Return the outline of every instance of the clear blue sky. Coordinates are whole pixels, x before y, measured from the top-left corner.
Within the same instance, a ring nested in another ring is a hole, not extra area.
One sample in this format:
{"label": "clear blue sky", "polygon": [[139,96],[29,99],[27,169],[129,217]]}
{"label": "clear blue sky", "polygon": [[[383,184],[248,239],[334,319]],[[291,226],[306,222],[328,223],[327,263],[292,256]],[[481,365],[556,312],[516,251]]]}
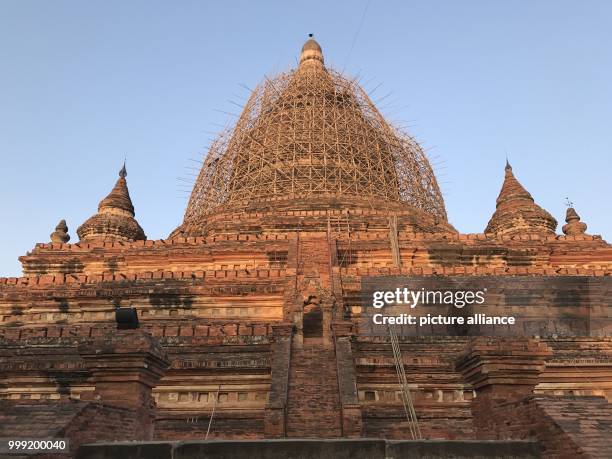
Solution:
{"label": "clear blue sky", "polygon": [[189,187],[176,177],[189,177],[190,158],[201,158],[212,135],[229,117],[217,110],[235,112],[239,109],[228,100],[243,101],[248,94],[240,85],[255,86],[263,77],[293,67],[308,33],[312,31],[323,47],[327,64],[361,76],[367,91],[382,83],[373,95],[374,100],[392,92],[380,105],[391,121],[409,124],[409,131],[430,151],[445,197],[450,221],[461,232],[482,232],[493,210],[501,184],[506,151],[521,183],[563,224],[565,196],[569,196],[591,232],[612,240],[611,170],[612,166],[612,1],[371,1],[359,28],[367,1],[208,1],[58,1],[0,0],[0,136],[1,178],[0,275],[19,275],[18,257],[40,242],[46,242],[59,219],[66,217],[73,243],[77,241],[76,228],[96,211],[97,203],[110,191],[126,154],[130,189],[139,221],[150,239],[164,238],[181,222]]}

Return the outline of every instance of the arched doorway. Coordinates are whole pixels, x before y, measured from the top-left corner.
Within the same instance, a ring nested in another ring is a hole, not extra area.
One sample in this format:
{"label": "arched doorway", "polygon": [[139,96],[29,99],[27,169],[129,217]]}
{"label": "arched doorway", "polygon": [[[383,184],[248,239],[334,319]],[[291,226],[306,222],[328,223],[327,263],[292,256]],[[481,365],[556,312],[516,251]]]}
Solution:
{"label": "arched doorway", "polygon": [[305,303],[303,310],[303,338],[321,338],[323,335],[323,312],[316,298],[310,297]]}

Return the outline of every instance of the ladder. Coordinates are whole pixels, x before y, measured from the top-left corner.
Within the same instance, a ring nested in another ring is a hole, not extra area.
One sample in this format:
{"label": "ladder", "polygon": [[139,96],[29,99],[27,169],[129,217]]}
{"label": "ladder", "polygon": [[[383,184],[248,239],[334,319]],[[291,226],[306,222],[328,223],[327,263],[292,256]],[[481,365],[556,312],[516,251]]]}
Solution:
{"label": "ladder", "polygon": [[213,400],[213,405],[211,414],[205,438],[205,442],[208,438],[211,428],[218,398],[219,396],[220,389],[220,385],[218,385],[217,391],[215,396]]}
{"label": "ladder", "polygon": [[422,439],[418,421],[408,386],[398,339],[393,326],[389,324],[388,329],[393,351],[393,355],[399,384],[401,389],[401,396],[413,441]]}
{"label": "ladder", "polygon": [[399,245],[398,236],[398,229],[397,216],[393,216],[389,218],[389,234],[392,254],[394,266],[401,269],[402,265]]}

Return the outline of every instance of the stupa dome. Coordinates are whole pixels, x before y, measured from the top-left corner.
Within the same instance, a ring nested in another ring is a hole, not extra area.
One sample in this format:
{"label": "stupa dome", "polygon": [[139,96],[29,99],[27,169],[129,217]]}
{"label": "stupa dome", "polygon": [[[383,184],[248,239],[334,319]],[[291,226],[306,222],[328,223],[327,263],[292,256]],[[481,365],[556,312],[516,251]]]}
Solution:
{"label": "stupa dome", "polygon": [[311,37],[303,46],[298,68],[271,79],[265,79],[251,94],[234,128],[221,134],[212,145],[193,188],[182,225],[173,234],[200,235],[210,215],[231,210],[288,208],[315,209],[367,207],[373,209],[411,210],[414,222],[430,227],[440,224],[449,230],[444,202],[432,169],[421,147],[412,137],[400,131],[387,122],[358,83],[325,66],[321,46]]}
{"label": "stupa dome", "polygon": [[100,241],[126,241],[145,240],[146,236],[143,230],[135,219],[135,214],[133,205],[130,197],[126,179],[127,173],[125,163],[119,173],[119,178],[110,193],[99,203],[98,212],[81,225],[77,230],[81,242]]}
{"label": "stupa dome", "polygon": [[546,210],[537,205],[531,195],[516,178],[508,161],[506,161],[504,181],[499,195],[496,201],[496,209],[484,232],[502,235],[530,234],[531,233],[554,234],[558,223]]}
{"label": "stupa dome", "polygon": [[587,224],[581,221],[580,222],[580,217],[572,206],[569,206],[566,212],[566,224],[561,228],[564,234],[572,236],[585,234],[587,228]]}
{"label": "stupa dome", "polygon": [[300,64],[302,64],[306,61],[310,60],[314,60],[318,61],[323,65],[324,61],[322,49],[318,42],[313,38],[311,34],[309,39],[305,43],[302,48],[300,58]]}

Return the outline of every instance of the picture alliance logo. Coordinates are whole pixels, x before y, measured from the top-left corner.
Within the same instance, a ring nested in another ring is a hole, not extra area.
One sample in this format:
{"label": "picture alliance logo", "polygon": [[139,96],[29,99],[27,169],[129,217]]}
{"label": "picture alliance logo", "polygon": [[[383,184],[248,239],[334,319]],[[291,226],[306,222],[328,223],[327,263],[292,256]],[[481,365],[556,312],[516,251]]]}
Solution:
{"label": "picture alliance logo", "polygon": [[377,309],[387,306],[392,306],[405,305],[412,309],[419,305],[451,305],[460,309],[466,306],[475,304],[480,305],[485,302],[487,287],[480,290],[430,290],[423,288],[414,290],[407,287],[401,288],[398,287],[394,290],[378,291],[374,291],[372,295],[372,306]]}

